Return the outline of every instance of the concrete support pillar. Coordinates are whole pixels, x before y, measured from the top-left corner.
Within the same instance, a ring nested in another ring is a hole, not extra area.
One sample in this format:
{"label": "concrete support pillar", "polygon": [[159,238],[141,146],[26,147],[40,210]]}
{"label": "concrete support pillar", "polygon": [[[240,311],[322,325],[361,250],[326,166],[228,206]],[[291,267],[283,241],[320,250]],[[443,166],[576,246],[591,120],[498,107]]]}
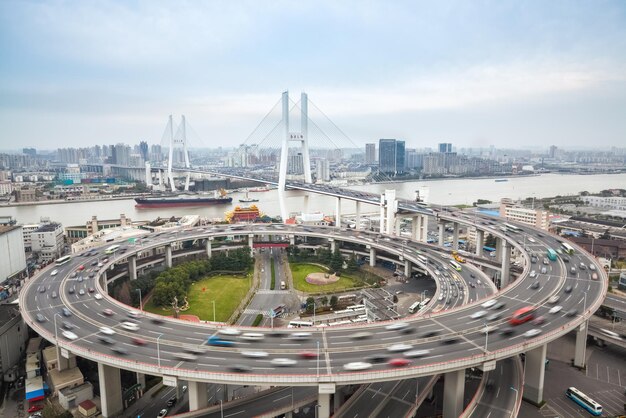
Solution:
{"label": "concrete support pillar", "polygon": [[329,237],[330,247],[331,253],[334,253],[336,249],[336,243],[334,239],[330,238]]}
{"label": "concrete support pillar", "polygon": [[509,282],[510,274],[510,268],[511,246],[507,242],[503,240],[502,247],[502,261],[501,282],[500,288],[504,288],[504,287],[508,286]]}
{"label": "concrete support pillar", "polygon": [[445,373],[443,407],[443,418],[456,418],[460,416],[463,410],[464,387],[465,379],[465,370],[461,370],[457,371]]}
{"label": "concrete support pillar", "polygon": [[576,329],[576,342],[575,349],[574,366],[582,369],[586,367],[586,345],[588,329],[588,320],[583,323]]}
{"label": "concrete support pillar", "polygon": [[189,404],[189,410],[192,411],[205,408],[208,406],[208,387],[207,383],[190,381],[188,382]]}
{"label": "concrete support pillar", "polygon": [[141,386],[142,391],[144,391],[146,386],[146,375],[142,373],[137,372],[136,374],[136,378],[137,384],[140,384]]}
{"label": "concrete support pillar", "polygon": [[375,267],[376,263],[376,249],[374,248],[370,248],[370,259],[369,263],[370,267]]}
{"label": "concrete support pillar", "polygon": [[410,277],[411,273],[411,263],[409,260],[405,260],[404,263],[404,274],[406,277]]}
{"label": "concrete support pillar", "polygon": [[379,231],[381,234],[385,232],[385,228],[386,212],[387,209],[385,203],[385,195],[381,194],[380,206],[379,225]]}
{"label": "concrete support pillar", "polygon": [[290,244],[291,245],[293,245],[291,246],[295,245],[295,235],[291,235],[289,236]]}
{"label": "concrete support pillar", "polygon": [[316,416],[319,418],[330,418],[330,394],[326,393],[318,393],[318,403],[316,406],[318,409]]}
{"label": "concrete support pillar", "polygon": [[356,203],[356,211],[355,226],[355,230],[361,230],[361,203],[362,202],[358,201]]}
{"label": "concrete support pillar", "polygon": [[171,268],[172,266],[172,248],[169,244],[165,246],[165,263],[167,268]]}
{"label": "concrete support pillar", "polygon": [[386,229],[385,234],[392,235],[394,230],[394,226],[396,222],[397,204],[396,196],[396,192],[395,188],[390,190],[385,190],[386,214]]}
{"label": "concrete support pillar", "polygon": [[336,207],[335,226],[336,228],[340,228],[341,226],[341,198],[336,198]]}
{"label": "concrete support pillar", "polygon": [[309,195],[307,194],[304,195],[303,209],[303,213],[309,213]]}
{"label": "concrete support pillar", "polygon": [[137,265],[136,267],[137,256],[135,255],[131,255],[133,256],[128,257],[128,265],[129,277],[131,281],[136,280],[137,278]]}
{"label": "concrete support pillar", "polygon": [[428,233],[428,216],[424,215],[421,216],[421,217],[419,238],[417,239],[421,242],[427,242],[428,236],[427,231]]}
{"label": "concrete support pillar", "polygon": [[345,396],[341,388],[336,388],[336,390],[333,396],[333,410],[334,414],[336,414],[338,410],[345,401]]}
{"label": "concrete support pillar", "polygon": [[477,229],[476,232],[476,245],[475,254],[478,256],[482,256],[484,243],[484,231],[482,230]]}
{"label": "concrete support pillar", "polygon": [[103,292],[104,293],[108,295],[108,288],[107,279],[108,279],[106,270],[105,272],[104,270],[100,276],[102,290]]}
{"label": "concrete support pillar", "polygon": [[459,224],[456,222],[454,222],[453,225],[453,238],[452,247],[454,250],[458,250],[459,248],[459,242],[458,244],[459,238]]}
{"label": "concrete support pillar", "polygon": [[527,352],[525,358],[525,374],[523,395],[524,399],[536,405],[542,404],[543,398],[543,392],[547,343],[541,346]]}
{"label": "concrete support pillar", "polygon": [[445,227],[445,223],[443,222],[439,222],[438,227],[438,244],[439,246],[443,246],[444,242]]}
{"label": "concrete support pillar", "polygon": [[209,259],[212,257],[212,238],[210,238],[205,241],[205,248],[207,256]]}
{"label": "concrete support pillar", "polygon": [[57,360],[57,369],[60,371],[66,370],[71,368],[76,367],[76,359],[74,355],[68,352],[68,359],[62,355],[62,349],[57,344],[56,348]]}
{"label": "concrete support pillar", "polygon": [[252,258],[254,255],[254,234],[249,234],[248,237],[248,245],[250,249],[250,254]]}
{"label": "concrete support pillar", "polygon": [[421,227],[421,216],[417,215],[419,216],[414,216],[412,217],[411,226],[411,239],[415,241],[418,241]]}
{"label": "concrete support pillar", "polygon": [[118,415],[123,411],[122,392],[120,369],[100,363],[98,363],[98,369],[101,405],[101,409],[103,417],[112,417]]}
{"label": "concrete support pillar", "polygon": [[496,256],[495,254],[496,261],[502,261],[502,244],[504,240],[500,238],[496,238]]}

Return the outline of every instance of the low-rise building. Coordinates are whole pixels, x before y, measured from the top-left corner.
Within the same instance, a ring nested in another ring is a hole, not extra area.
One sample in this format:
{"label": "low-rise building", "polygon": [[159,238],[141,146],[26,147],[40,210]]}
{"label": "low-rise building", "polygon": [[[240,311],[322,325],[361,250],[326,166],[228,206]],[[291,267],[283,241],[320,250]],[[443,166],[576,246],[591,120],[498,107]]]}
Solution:
{"label": "low-rise building", "polygon": [[26,269],[26,260],[24,250],[24,246],[22,230],[22,226],[10,225],[0,226],[0,285],[14,278],[18,278],[24,274]]}
{"label": "low-rise building", "polygon": [[500,206],[500,217],[508,220],[533,226],[540,229],[549,230],[549,212],[542,209],[527,208],[516,204],[510,199],[502,199]]}
{"label": "low-rise building", "polygon": [[16,305],[12,304],[0,304],[0,380],[2,380],[5,373],[19,362],[25,350],[28,337],[28,329]]}
{"label": "low-rise building", "polygon": [[64,246],[64,241],[63,228],[61,224],[56,222],[51,222],[49,223],[43,224],[36,230],[31,233],[32,251],[38,253],[41,261],[50,262],[61,256],[63,254]]}
{"label": "low-rise building", "polygon": [[84,383],[84,378],[81,371],[78,367],[72,367],[61,371],[54,369],[48,372],[48,380],[52,396],[58,396],[60,391],[66,388],[71,388],[79,386]]}
{"label": "low-rise building", "polygon": [[[91,416],[95,410],[95,405],[91,400],[93,397],[93,386],[90,382],[86,382],[80,385],[66,388],[59,391],[59,402],[62,407],[67,410],[79,407],[85,402],[90,402],[93,406],[94,411],[91,413],[91,407],[84,409],[89,413],[82,413],[86,416]],[[87,407],[87,404],[83,405]]]}
{"label": "low-rise building", "polygon": [[73,244],[83,239],[100,231],[120,227],[124,227],[132,225],[131,219],[126,217],[125,214],[121,214],[119,219],[99,220],[98,221],[97,216],[92,216],[92,219],[88,221],[83,225],[71,226],[65,227],[65,233],[69,244]]}

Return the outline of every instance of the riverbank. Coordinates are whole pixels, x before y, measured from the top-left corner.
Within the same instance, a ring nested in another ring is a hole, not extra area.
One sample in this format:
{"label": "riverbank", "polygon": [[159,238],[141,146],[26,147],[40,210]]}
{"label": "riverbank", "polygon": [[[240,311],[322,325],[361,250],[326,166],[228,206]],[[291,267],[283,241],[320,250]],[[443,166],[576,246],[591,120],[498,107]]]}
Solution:
{"label": "riverbank", "polygon": [[125,200],[134,199],[134,198],[143,196],[146,194],[126,194],[124,195],[119,195],[107,197],[107,196],[91,199],[59,200],[50,200],[30,202],[12,202],[0,204],[0,207],[10,207],[31,206],[44,205],[67,204],[76,203],[97,202],[108,201]]}

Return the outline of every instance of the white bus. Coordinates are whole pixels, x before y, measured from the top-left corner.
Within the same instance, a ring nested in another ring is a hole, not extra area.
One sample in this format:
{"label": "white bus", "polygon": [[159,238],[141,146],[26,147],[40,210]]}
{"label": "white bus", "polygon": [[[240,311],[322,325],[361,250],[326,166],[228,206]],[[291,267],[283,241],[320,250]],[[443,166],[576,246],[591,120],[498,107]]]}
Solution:
{"label": "white bus", "polygon": [[572,246],[565,242],[564,241],[561,245],[562,248],[565,253],[572,255],[574,254],[574,249]]}
{"label": "white bus", "polygon": [[356,300],[357,295],[355,294],[348,294],[346,295],[342,295],[338,297],[338,302],[341,303],[351,302]]}
{"label": "white bus", "polygon": [[522,231],[521,228],[518,227],[514,225],[507,223],[505,223],[504,226],[506,229],[512,232],[520,232]]}
{"label": "white bus", "polygon": [[431,299],[429,298],[427,298],[423,300],[419,303],[419,310],[423,309],[430,301]]}
{"label": "white bus", "polygon": [[58,265],[62,265],[70,261],[71,260],[71,256],[67,255],[62,257],[61,257],[56,260],[55,259],[55,264]]}
{"label": "white bus", "polygon": [[456,262],[451,260],[450,259],[449,263],[455,270],[460,271],[462,270],[461,266]]}
{"label": "white bus", "polygon": [[409,307],[409,313],[413,314],[413,313],[417,312],[420,308],[420,303],[422,303],[418,301],[414,303]]}
{"label": "white bus", "polygon": [[105,250],[105,254],[109,255],[114,253],[119,250],[120,246],[121,245],[112,245]]}
{"label": "white bus", "polygon": [[568,397],[585,409],[593,415],[598,416],[602,414],[602,406],[593,400],[585,394],[579,390],[574,387],[569,387],[566,392],[566,396]]}
{"label": "white bus", "polygon": [[427,264],[428,261],[426,257],[422,255],[417,255],[417,259],[423,263],[423,264]]}
{"label": "white bus", "polygon": [[312,327],[314,322],[306,321],[292,320],[294,321],[290,321],[288,325],[288,328],[293,328]]}

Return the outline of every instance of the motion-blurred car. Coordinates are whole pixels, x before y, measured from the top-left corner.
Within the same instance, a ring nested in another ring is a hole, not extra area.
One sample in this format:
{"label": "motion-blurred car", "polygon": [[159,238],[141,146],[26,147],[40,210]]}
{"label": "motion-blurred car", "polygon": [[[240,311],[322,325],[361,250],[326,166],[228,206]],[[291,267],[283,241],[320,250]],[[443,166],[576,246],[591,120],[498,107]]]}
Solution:
{"label": "motion-blurred car", "polygon": [[114,314],[114,313],[111,309],[107,308],[102,311],[103,314],[107,316],[113,316]]}
{"label": "motion-blurred car", "polygon": [[413,347],[411,345],[403,343],[397,343],[387,347],[387,350],[391,352],[401,352],[411,350]]}
{"label": "motion-blurred car", "polygon": [[370,368],[373,366],[369,363],[365,362],[350,362],[352,363],[348,363],[343,366],[344,370],[353,371],[365,370]]}
{"label": "motion-blurred car", "polygon": [[121,323],[121,327],[127,330],[132,331],[137,331],[139,330],[139,326],[135,323],[126,321]]}
{"label": "motion-blurred car", "polygon": [[278,367],[286,367],[291,366],[297,364],[297,361],[293,359],[285,358],[275,358],[271,360],[271,364]]}
{"label": "motion-blurred car", "polygon": [[536,329],[531,329],[525,332],[523,335],[526,338],[531,338],[540,334],[542,330],[534,328]]}
{"label": "motion-blurred car", "polygon": [[75,340],[79,337],[74,333],[70,331],[66,330],[62,332],[62,336],[70,340]]}
{"label": "motion-blurred car", "polygon": [[116,332],[112,329],[108,327],[100,327],[99,330],[102,334],[109,335],[114,335],[115,333]]}

